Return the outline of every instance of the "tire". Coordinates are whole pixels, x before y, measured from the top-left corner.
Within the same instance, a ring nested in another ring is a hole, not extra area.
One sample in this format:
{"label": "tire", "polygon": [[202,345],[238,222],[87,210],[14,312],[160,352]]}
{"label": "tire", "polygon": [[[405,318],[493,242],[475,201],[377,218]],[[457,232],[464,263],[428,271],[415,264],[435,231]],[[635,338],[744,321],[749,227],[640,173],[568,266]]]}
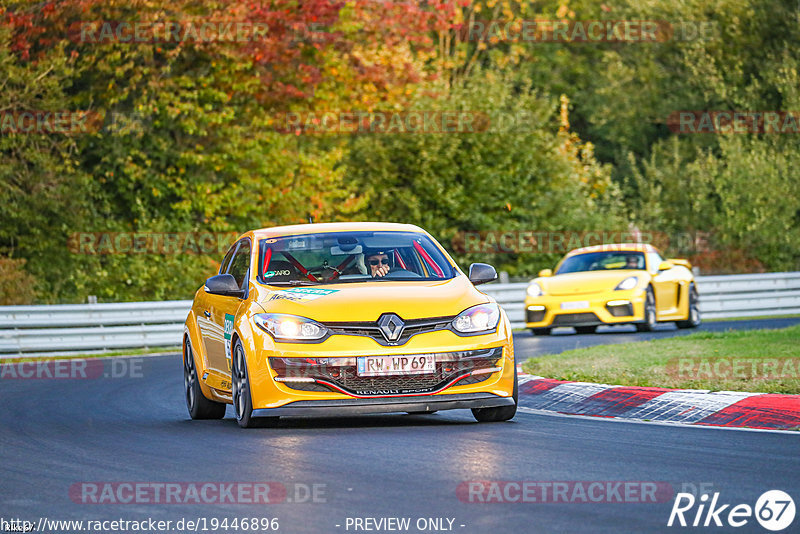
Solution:
{"label": "tire", "polygon": [[689,289],[689,312],[686,320],[676,321],[677,328],[697,328],[701,323],[701,317],[699,309],[699,297],[694,282],[691,282]]}
{"label": "tire", "polygon": [[591,325],[593,326],[578,326],[574,327],[576,331],[577,334],[592,334],[596,332],[597,326],[595,325]]}
{"label": "tire", "polygon": [[637,331],[642,332],[648,332],[653,331],[657,322],[656,317],[656,303],[652,287],[648,287],[646,291],[645,309],[644,314],[645,322],[635,324]]}
{"label": "tire", "polygon": [[510,420],[515,416],[517,410],[518,400],[518,384],[516,364],[514,364],[514,384],[512,397],[514,401],[514,406],[505,406],[485,408],[474,408],[471,410],[474,417],[478,422],[498,422]]}
{"label": "tire", "polygon": [[249,382],[249,378],[247,370],[245,353],[241,342],[238,338],[232,348],[232,397],[236,419],[239,426],[243,428],[255,428],[269,426],[277,421],[280,417],[267,417],[257,418],[252,416],[253,409],[252,398]]}
{"label": "tire", "polygon": [[221,419],[224,417],[226,410],[226,404],[213,401],[206,398],[201,390],[198,378],[194,356],[189,338],[187,336],[184,343],[184,387],[185,399],[190,417],[194,420]]}
{"label": "tire", "polygon": [[530,329],[532,333],[534,336],[538,335],[547,336],[545,335],[550,335],[551,331],[551,328],[547,327],[543,327],[545,328],[532,328]]}

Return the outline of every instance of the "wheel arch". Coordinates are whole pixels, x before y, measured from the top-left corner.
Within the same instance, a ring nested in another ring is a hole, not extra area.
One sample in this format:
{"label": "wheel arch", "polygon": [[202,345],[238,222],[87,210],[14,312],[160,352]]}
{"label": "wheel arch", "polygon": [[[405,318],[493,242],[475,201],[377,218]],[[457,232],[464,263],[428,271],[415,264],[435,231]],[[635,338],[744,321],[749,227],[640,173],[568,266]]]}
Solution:
{"label": "wheel arch", "polygon": [[182,339],[182,351],[185,363],[186,353],[186,339],[191,343],[192,351],[195,357],[195,365],[198,370],[204,371],[208,368],[201,336],[199,331],[199,327],[193,314],[190,313],[184,325],[184,331]]}
{"label": "wheel arch", "polygon": [[202,378],[207,369],[207,365],[204,353],[202,353],[202,344],[199,332],[196,327],[196,322],[194,330],[189,327],[189,318],[187,318],[187,323],[185,324],[181,347],[182,353],[182,362],[185,367],[186,361],[186,340],[188,339],[191,345],[194,358],[195,371],[197,376],[197,381],[202,393],[206,399],[212,399],[212,393],[210,388]]}

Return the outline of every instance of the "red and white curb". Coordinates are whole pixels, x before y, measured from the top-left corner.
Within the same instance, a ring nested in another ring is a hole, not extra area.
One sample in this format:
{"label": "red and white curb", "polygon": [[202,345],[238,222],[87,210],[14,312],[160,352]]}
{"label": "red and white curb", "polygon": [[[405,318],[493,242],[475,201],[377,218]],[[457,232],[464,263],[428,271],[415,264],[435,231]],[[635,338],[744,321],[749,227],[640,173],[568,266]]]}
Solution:
{"label": "red and white curb", "polygon": [[624,386],[555,380],[533,375],[519,374],[519,407],[554,412],[563,414],[683,424],[781,430],[800,429],[800,395],[765,394],[742,392],[695,390],[681,390],[662,388]]}

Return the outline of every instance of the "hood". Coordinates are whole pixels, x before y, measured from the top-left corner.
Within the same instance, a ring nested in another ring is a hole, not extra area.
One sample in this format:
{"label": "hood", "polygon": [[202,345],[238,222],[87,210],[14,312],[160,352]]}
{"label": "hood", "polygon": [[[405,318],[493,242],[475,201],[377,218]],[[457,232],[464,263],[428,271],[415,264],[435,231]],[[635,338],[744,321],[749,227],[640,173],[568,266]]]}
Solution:
{"label": "hood", "polygon": [[404,319],[453,316],[474,305],[489,302],[490,298],[476,289],[465,275],[445,281],[403,282],[397,281],[348,283],[280,288],[256,287],[258,304],[267,312],[299,315],[323,322],[366,321],[375,321],[384,313],[392,312]]}
{"label": "hood", "polygon": [[612,291],[621,282],[631,276],[638,276],[640,280],[648,275],[644,270],[610,270],[608,271],[591,271],[561,274],[548,277],[539,278],[535,280],[542,288],[545,294],[556,296],[566,296],[588,294]]}

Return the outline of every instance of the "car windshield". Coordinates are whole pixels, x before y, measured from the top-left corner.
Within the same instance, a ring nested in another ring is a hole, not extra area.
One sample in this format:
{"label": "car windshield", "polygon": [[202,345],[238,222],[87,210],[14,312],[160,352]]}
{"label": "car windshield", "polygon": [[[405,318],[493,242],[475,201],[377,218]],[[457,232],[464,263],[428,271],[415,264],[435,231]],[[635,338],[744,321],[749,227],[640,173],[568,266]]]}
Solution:
{"label": "car windshield", "polygon": [[348,283],[378,280],[397,281],[443,280],[453,278],[457,273],[440,250],[429,237],[421,233],[392,231],[354,231],[298,235],[264,239],[259,241],[259,267],[258,282],[271,285],[306,285]]}
{"label": "car windshield", "polygon": [[605,251],[601,252],[593,252],[567,257],[557,269],[556,274],[561,274],[577,272],[613,270],[632,269],[641,270],[645,269],[645,259],[643,253],[630,251]]}

